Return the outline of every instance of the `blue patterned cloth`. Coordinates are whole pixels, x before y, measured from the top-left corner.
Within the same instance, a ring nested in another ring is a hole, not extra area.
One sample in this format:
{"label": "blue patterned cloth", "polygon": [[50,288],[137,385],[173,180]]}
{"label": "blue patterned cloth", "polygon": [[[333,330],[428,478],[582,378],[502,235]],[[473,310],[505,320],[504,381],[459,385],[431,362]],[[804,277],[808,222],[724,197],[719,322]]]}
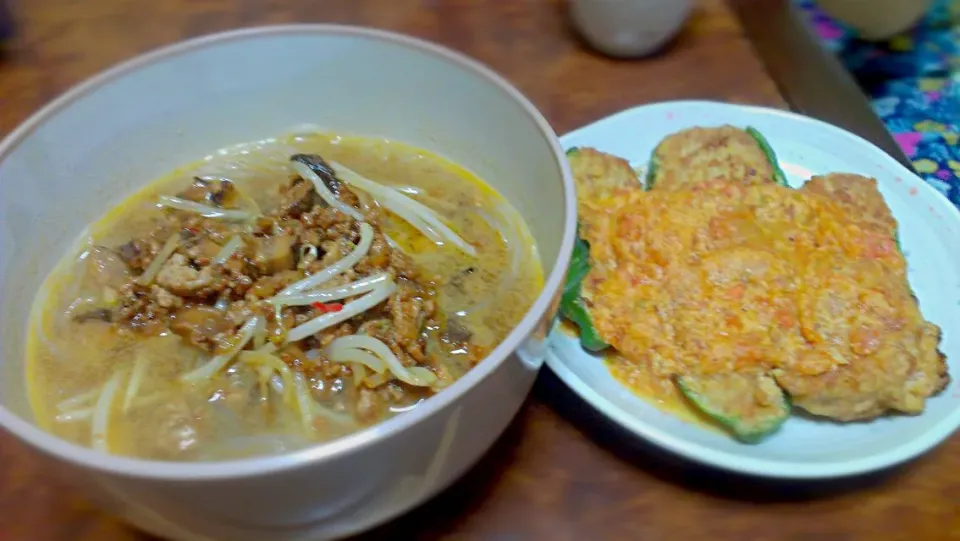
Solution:
{"label": "blue patterned cloth", "polygon": [[914,165],[919,175],[960,208],[960,73],[960,0],[939,0],[921,23],[910,31],[884,42],[872,43],[858,40],[849,28],[827,16],[817,8],[814,0],[794,0],[807,15],[810,23],[826,46],[840,58],[872,100],[873,107]]}

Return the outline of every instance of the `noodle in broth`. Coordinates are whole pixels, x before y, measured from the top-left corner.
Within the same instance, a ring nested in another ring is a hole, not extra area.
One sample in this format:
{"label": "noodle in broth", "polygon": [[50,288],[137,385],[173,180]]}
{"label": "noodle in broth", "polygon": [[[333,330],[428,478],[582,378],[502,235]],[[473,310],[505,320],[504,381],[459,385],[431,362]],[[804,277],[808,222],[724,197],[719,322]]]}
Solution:
{"label": "noodle in broth", "polygon": [[161,179],[124,201],[88,230],[79,254],[70,253],[49,276],[32,309],[28,353],[28,383],[34,410],[42,426],[68,440],[110,453],[160,460],[217,460],[281,452],[336,438],[411,409],[463,375],[511,331],[542,288],[541,264],[525,224],[501,196],[469,172],[435,155],[394,142],[316,133],[295,135],[227,149]]}

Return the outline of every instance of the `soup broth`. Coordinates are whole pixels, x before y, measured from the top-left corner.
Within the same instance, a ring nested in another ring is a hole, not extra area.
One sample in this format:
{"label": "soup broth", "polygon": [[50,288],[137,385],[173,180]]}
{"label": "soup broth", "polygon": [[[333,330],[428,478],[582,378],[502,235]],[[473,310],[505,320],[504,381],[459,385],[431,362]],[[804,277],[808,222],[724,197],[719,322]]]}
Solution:
{"label": "soup broth", "polygon": [[78,253],[69,253],[47,279],[32,308],[26,377],[39,424],[65,439],[111,453],[160,460],[216,460],[282,452],[345,435],[410,409],[452,383],[483,358],[518,323],[542,287],[542,271],[533,241],[523,221],[498,193],[463,168],[430,153],[390,141],[316,133],[294,135],[226,149],[160,179],[118,205],[84,233]]}

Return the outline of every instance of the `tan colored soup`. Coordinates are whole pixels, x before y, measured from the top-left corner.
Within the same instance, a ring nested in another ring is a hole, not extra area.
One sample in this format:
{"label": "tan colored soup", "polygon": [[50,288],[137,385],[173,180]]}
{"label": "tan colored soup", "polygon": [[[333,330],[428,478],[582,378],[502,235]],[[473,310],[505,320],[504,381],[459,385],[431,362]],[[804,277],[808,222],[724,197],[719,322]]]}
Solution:
{"label": "tan colored soup", "polygon": [[[71,252],[49,276],[33,308],[27,368],[32,404],[41,426],[66,439],[112,453],[161,460],[216,460],[287,451],[344,435],[410,409],[463,375],[511,331],[542,288],[542,272],[534,244],[522,220],[500,195],[469,172],[437,156],[395,142],[321,134],[284,137],[224,150],[155,182],[117,206],[89,228],[79,255]],[[341,164],[428,207],[476,250],[473,256],[449,242],[436,242],[338,173],[339,199],[364,216],[355,221],[327,204],[290,163],[295,154],[310,154]],[[363,259],[322,283],[299,293],[330,291],[380,274],[382,280],[361,294],[274,309],[285,290],[343,259],[362,245],[367,222],[374,239]],[[370,309],[295,341],[297,326],[351,310],[351,305],[381,291],[390,296]],[[213,208],[261,216],[247,221],[231,221],[158,205],[159,196],[175,196]],[[402,366],[395,368],[373,349],[345,349],[348,360],[336,359],[336,346],[351,336],[384,343]],[[204,377],[187,376],[223,356],[230,359]],[[388,368],[378,371],[357,361],[361,353],[378,358]],[[164,262],[155,278],[144,279],[154,258]],[[165,242],[177,248],[163,260]],[[203,175],[230,180],[193,180]]]}

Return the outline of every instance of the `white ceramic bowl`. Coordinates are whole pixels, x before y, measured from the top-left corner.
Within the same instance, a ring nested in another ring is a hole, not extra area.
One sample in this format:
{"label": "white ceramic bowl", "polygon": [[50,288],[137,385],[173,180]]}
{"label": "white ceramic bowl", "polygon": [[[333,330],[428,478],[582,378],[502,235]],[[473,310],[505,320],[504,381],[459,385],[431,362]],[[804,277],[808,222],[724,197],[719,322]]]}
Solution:
{"label": "white ceramic bowl", "polygon": [[679,32],[688,18],[693,8],[693,0],[568,0],[571,20],[583,38],[599,51],[610,56],[626,58],[643,56],[656,52]]}
{"label": "white ceramic bowl", "polygon": [[[470,467],[501,433],[524,400],[544,357],[546,332],[556,313],[557,295],[568,261],[575,231],[575,189],[555,133],[528,100],[496,74],[465,57],[419,40],[379,31],[329,25],[299,25],[240,30],[181,43],[132,60],[78,86],[39,112],[0,143],[0,372],[0,425],[37,449],[67,471],[106,508],[146,531],[178,540],[308,540],[332,538],[359,532],[401,513],[439,491]],[[221,147],[280,134],[304,122],[341,132],[390,138],[435,151],[476,172],[504,195],[525,219],[538,245],[546,276],[546,286],[517,328],[482,362],[455,384],[410,412],[340,440],[284,455],[216,463],[166,463],[109,456],[62,441],[34,426],[24,391],[24,343],[29,305],[44,276],[69,247],[80,230],[143,183]]]}
{"label": "white ceramic bowl", "polygon": [[868,40],[884,40],[909,30],[927,13],[934,4],[934,0],[819,0],[818,7],[832,17],[848,25],[858,32],[860,38]]}

